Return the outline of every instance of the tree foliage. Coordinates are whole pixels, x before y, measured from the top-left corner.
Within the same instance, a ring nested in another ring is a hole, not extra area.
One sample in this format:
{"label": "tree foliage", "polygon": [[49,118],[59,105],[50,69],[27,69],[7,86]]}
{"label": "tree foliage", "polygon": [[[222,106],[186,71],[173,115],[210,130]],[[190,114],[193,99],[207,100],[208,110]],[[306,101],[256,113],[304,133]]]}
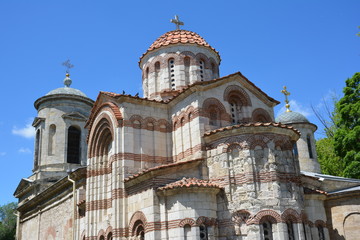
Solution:
{"label": "tree foliage", "polygon": [[[327,174],[353,178],[360,178],[360,88],[359,84],[360,80],[360,73],[356,73],[352,78],[346,80],[346,85],[343,91],[344,95],[340,100],[335,103],[335,107],[333,111],[329,111],[328,105],[326,105],[327,118],[321,115],[314,110],[314,112],[325,128],[326,138],[318,140],[316,144],[318,159],[322,169],[323,173]],[[327,120],[328,117],[331,120]]]}
{"label": "tree foliage", "polygon": [[14,214],[15,208],[16,210],[17,204],[13,202],[2,206],[0,206],[0,240],[13,240],[15,239],[16,229],[16,217]]}
{"label": "tree foliage", "polygon": [[318,160],[320,164],[322,172],[322,173],[330,175],[341,176],[343,176],[344,166],[343,162],[340,159],[336,154],[334,150],[333,138],[329,137],[328,138],[324,138],[317,141],[316,140],[316,145]]}
{"label": "tree foliage", "polygon": [[352,78],[346,80],[346,86],[343,91],[344,95],[338,102],[336,106],[338,117],[335,122],[336,128],[334,139],[334,149],[336,154],[343,160],[346,165],[344,172],[346,177],[360,178],[360,83],[360,73],[356,73]]}

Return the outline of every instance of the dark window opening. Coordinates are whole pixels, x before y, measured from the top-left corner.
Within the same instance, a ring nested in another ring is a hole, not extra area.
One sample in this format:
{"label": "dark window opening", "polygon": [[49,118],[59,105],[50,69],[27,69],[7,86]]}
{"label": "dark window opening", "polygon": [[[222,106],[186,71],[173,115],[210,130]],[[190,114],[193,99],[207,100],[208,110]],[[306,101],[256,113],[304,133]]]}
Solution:
{"label": "dark window opening", "polygon": [[202,225],[199,226],[200,234],[200,239],[203,240],[208,240],[208,235],[207,228],[206,226],[202,224]]}
{"label": "dark window opening", "polygon": [[291,221],[287,221],[289,222],[286,222],[288,234],[288,239],[291,240],[295,240],[295,236],[293,227],[293,223]]}
{"label": "dark window opening", "polygon": [[70,163],[80,164],[80,147],[81,131],[75,127],[71,126],[68,130],[68,135],[67,154],[67,162]]}
{"label": "dark window opening", "polygon": [[307,138],[307,142],[308,148],[309,156],[312,160],[313,156],[312,148],[310,135],[308,135]]}

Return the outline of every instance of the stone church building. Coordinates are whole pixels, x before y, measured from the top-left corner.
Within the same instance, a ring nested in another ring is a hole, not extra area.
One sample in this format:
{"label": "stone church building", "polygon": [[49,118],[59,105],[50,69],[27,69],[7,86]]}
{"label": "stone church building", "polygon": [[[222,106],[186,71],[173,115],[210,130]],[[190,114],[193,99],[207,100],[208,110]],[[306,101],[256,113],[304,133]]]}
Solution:
{"label": "stone church building", "polygon": [[70,74],[66,75],[64,82],[65,86],[51,91],[34,102],[38,113],[33,123],[36,130],[33,175],[21,180],[14,194],[19,199],[17,239],[32,240],[74,239],[78,240],[135,239],[158,240],[164,239],[209,240],[320,240],[339,239],[354,240],[360,237],[360,180],[349,179],[321,174],[315,149],[314,132],[318,128],[299,113],[288,111],[275,118],[274,107],[280,103],[269,96],[239,72],[220,77],[219,67],[221,60],[219,53],[198,34],[190,31],[177,29],[164,34],[157,39],[140,58],[139,65],[142,72],[143,97],[107,92],[100,92],[95,102],[79,90],[70,87],[71,83]]}

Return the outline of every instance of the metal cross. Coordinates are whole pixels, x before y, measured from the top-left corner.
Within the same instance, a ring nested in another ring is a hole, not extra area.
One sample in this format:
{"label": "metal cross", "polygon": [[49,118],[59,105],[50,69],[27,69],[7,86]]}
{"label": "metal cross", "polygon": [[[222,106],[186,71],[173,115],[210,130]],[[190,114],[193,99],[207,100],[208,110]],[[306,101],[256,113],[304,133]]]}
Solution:
{"label": "metal cross", "polygon": [[285,105],[287,110],[285,111],[287,112],[291,112],[289,103],[288,98],[288,97],[290,94],[290,92],[288,92],[286,86],[284,86],[282,91],[281,89],[281,94],[282,92],[285,96],[285,101],[286,105]]}
{"label": "metal cross", "polygon": [[67,68],[66,70],[66,73],[69,73],[70,69],[74,67],[74,65],[70,63],[70,60],[69,59],[67,60],[61,64]]}
{"label": "metal cross", "polygon": [[176,15],[175,14],[175,19],[171,19],[170,22],[175,24],[176,26],[176,30],[180,30],[180,25],[185,25],[183,24],[185,23],[180,21],[178,16]]}

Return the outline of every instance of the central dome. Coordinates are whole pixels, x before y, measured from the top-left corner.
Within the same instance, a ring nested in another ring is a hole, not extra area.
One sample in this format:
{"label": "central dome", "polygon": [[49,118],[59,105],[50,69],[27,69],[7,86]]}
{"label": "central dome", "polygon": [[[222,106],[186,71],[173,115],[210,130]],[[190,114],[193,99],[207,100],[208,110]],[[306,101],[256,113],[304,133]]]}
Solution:
{"label": "central dome", "polygon": [[219,53],[198,34],[194,32],[185,30],[174,30],[165,33],[153,42],[147,50],[141,57],[139,62],[139,66],[142,71],[142,78],[144,97],[151,99],[166,100],[188,86],[196,82],[213,80],[219,77],[219,67],[221,59]]}
{"label": "central dome", "polygon": [[186,30],[174,30],[166,33],[161,36],[156,40],[154,42],[148,49],[146,53],[144,55],[149,52],[162,47],[174,44],[195,44],[201,46],[207,47],[214,51],[218,56],[220,54],[204,40],[206,39],[203,38],[198,34],[194,32]]}

